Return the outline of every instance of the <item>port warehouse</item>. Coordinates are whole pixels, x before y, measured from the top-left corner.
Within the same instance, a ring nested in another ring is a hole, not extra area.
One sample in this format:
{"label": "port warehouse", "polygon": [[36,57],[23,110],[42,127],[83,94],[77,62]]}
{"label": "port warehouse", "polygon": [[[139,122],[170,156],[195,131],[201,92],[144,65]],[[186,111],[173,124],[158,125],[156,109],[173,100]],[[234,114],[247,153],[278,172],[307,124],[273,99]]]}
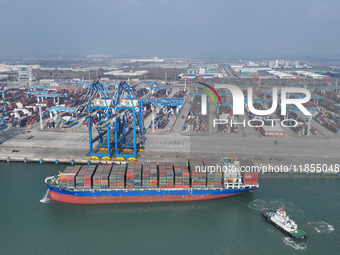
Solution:
{"label": "port warehouse", "polygon": [[[158,163],[152,162],[136,163],[136,162],[118,165],[81,165],[67,166],[60,175],[59,179],[61,188],[72,190],[93,189],[97,190],[104,189],[186,189],[190,188],[195,189],[223,189],[227,184],[234,185],[243,183],[245,185],[254,185],[258,184],[258,172],[254,170],[246,171],[207,171],[202,169],[209,169],[210,166],[215,166],[219,163],[214,160],[198,160],[193,159],[188,162],[177,162],[173,163],[167,162]],[[247,167],[251,168],[254,164],[249,160],[233,161],[233,165],[240,167]]]}

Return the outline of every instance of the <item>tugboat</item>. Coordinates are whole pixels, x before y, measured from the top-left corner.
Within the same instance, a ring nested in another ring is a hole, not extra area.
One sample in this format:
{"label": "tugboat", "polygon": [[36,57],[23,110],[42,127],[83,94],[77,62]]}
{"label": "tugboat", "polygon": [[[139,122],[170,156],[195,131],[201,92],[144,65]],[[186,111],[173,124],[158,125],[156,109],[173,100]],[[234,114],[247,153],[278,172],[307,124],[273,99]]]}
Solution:
{"label": "tugboat", "polygon": [[297,224],[287,216],[285,211],[284,210],[284,204],[281,209],[280,207],[276,212],[273,210],[266,209],[262,212],[267,221],[271,223],[276,227],[291,237],[298,240],[304,239],[309,235],[305,232],[297,228]]}

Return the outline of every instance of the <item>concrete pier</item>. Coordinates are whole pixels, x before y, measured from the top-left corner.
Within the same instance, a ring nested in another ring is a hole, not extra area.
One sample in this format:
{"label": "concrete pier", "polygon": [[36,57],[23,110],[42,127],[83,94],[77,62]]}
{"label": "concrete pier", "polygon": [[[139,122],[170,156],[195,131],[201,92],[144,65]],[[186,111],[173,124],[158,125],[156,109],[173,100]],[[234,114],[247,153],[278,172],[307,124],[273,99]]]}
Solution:
{"label": "concrete pier", "polygon": [[92,160],[88,160],[79,158],[73,159],[75,158],[69,159],[71,158],[64,158],[46,157],[44,158],[30,157],[12,156],[6,157],[0,156],[0,161],[13,162],[21,162],[28,163],[32,162],[39,163],[45,163],[66,164],[77,164],[125,164],[129,162],[123,161],[110,161]]}

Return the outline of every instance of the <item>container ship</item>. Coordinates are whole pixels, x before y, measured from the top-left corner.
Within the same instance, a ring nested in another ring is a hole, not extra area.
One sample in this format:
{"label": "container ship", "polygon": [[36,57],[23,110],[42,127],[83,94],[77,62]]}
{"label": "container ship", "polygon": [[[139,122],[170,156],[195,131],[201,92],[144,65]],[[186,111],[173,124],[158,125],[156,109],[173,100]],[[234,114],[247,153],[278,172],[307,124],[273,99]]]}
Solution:
{"label": "container ship", "polygon": [[143,163],[132,163],[117,165],[81,165],[67,166],[65,170],[58,175],[46,178],[45,181],[49,190],[49,197],[53,200],[69,203],[84,204],[127,203],[150,202],[191,201],[215,199],[235,195],[246,192],[251,192],[259,187],[257,171],[239,171],[242,166],[251,164],[249,160],[243,161],[236,161],[232,162],[228,159],[222,159],[223,166],[228,166],[232,171],[222,171],[222,167],[218,169],[218,162],[213,160],[191,160],[188,162],[164,163],[147,162]]}

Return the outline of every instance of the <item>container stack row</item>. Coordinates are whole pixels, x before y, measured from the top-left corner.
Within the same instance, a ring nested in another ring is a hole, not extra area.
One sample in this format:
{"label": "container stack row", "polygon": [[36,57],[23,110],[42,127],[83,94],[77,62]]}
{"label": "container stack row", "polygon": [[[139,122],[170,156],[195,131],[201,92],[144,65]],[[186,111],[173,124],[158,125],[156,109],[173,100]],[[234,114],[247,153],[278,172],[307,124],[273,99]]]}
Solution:
{"label": "container stack row", "polygon": [[186,94],[187,90],[183,89],[179,89],[174,95],[173,98],[184,98]]}
{"label": "container stack row", "polygon": [[207,174],[207,186],[208,188],[221,189],[222,187],[222,180],[223,174],[222,169],[218,169],[218,162],[214,160],[205,160],[203,161]]}
{"label": "container stack row", "polygon": [[78,173],[76,177],[76,188],[79,189],[91,189],[92,185],[92,177],[96,168],[96,166],[92,165],[86,165],[82,166]]}
{"label": "container stack row", "polygon": [[150,187],[150,165],[149,163],[145,163],[143,164],[142,179],[142,188],[145,189],[149,189]]}
{"label": "container stack row", "polygon": [[63,188],[71,189],[75,189],[76,180],[75,179],[77,174],[81,167],[81,165],[78,165],[74,166],[68,166],[60,176],[60,186]]}
{"label": "container stack row", "polygon": [[193,133],[205,133],[209,131],[208,128],[208,119],[207,115],[202,115],[201,112],[201,97],[199,96],[194,96],[192,101],[190,105],[190,109],[184,125],[184,130],[185,128],[186,132]]}
{"label": "container stack row", "polygon": [[[221,189],[226,184],[235,182],[240,183],[242,182],[247,185],[258,184],[258,171],[250,160],[243,160],[231,162],[222,162],[221,166],[216,160],[190,160],[189,167],[186,163],[157,163],[130,163],[126,169],[126,165],[117,165],[83,166],[77,165],[68,167],[60,175],[60,187],[66,189],[74,190],[75,189],[122,189],[120,190],[129,189],[170,189],[174,188],[183,189],[189,188],[198,189],[204,188],[215,189]],[[244,172],[240,172],[240,166],[245,167],[248,171]]]}
{"label": "container stack row", "polygon": [[175,181],[175,188],[189,188],[190,186],[190,177],[188,168],[187,163],[181,162],[177,163],[174,163]]}
{"label": "container stack row", "polygon": [[107,189],[108,187],[108,180],[111,170],[112,166],[110,165],[99,165],[93,177],[93,188],[96,189]]}
{"label": "container stack row", "polygon": [[158,187],[158,175],[157,164],[155,163],[150,163],[150,188],[152,188],[153,189]]}
{"label": "container stack row", "polygon": [[151,127],[153,126],[155,130],[158,129],[164,129],[167,125],[172,117],[176,111],[176,107],[168,106],[166,107],[164,107],[156,113],[156,115],[154,119],[154,124],[152,121],[151,126]]}
{"label": "container stack row", "polygon": [[203,161],[201,160],[190,160],[190,164],[191,182],[191,187],[194,188],[205,188],[207,183],[207,176],[206,172],[204,168]]}
{"label": "container stack row", "polygon": [[102,167],[104,169],[102,174],[101,177],[101,189],[105,189],[109,188],[109,178],[112,166],[113,165],[102,165],[99,167]]}
{"label": "container stack row", "polygon": [[140,189],[141,187],[141,182],[142,168],[142,164],[138,163],[130,163],[128,166],[126,174],[126,188],[129,189]]}
{"label": "container stack row", "polygon": [[159,163],[159,188],[174,188],[174,176],[173,167],[172,163]]}
{"label": "container stack row", "polygon": [[246,185],[253,185],[258,183],[258,175],[259,173],[257,168],[256,168],[251,160],[239,160],[240,164],[240,165],[242,168],[243,169],[242,174],[243,183]]}
{"label": "container stack row", "polygon": [[134,94],[137,98],[141,98],[149,92],[150,91],[146,88],[140,88],[140,89],[134,92]]}
{"label": "container stack row", "polygon": [[60,173],[59,179],[60,183],[60,187],[63,188],[65,188],[66,190],[67,186],[67,174],[70,173],[73,168],[73,166],[68,166],[64,169],[63,173]]}
{"label": "container stack row", "polygon": [[143,189],[148,189],[152,188],[153,189],[157,188],[157,180],[158,174],[157,169],[157,165],[153,163],[144,163],[143,166],[142,181],[142,185]]}
{"label": "container stack row", "polygon": [[112,168],[109,178],[109,184],[110,188],[117,189],[124,189],[125,187],[125,181],[126,165],[113,165]]}
{"label": "container stack row", "polygon": [[151,96],[153,98],[164,98],[168,96],[170,93],[171,95],[172,90],[170,89],[159,89],[155,91],[154,90]]}

